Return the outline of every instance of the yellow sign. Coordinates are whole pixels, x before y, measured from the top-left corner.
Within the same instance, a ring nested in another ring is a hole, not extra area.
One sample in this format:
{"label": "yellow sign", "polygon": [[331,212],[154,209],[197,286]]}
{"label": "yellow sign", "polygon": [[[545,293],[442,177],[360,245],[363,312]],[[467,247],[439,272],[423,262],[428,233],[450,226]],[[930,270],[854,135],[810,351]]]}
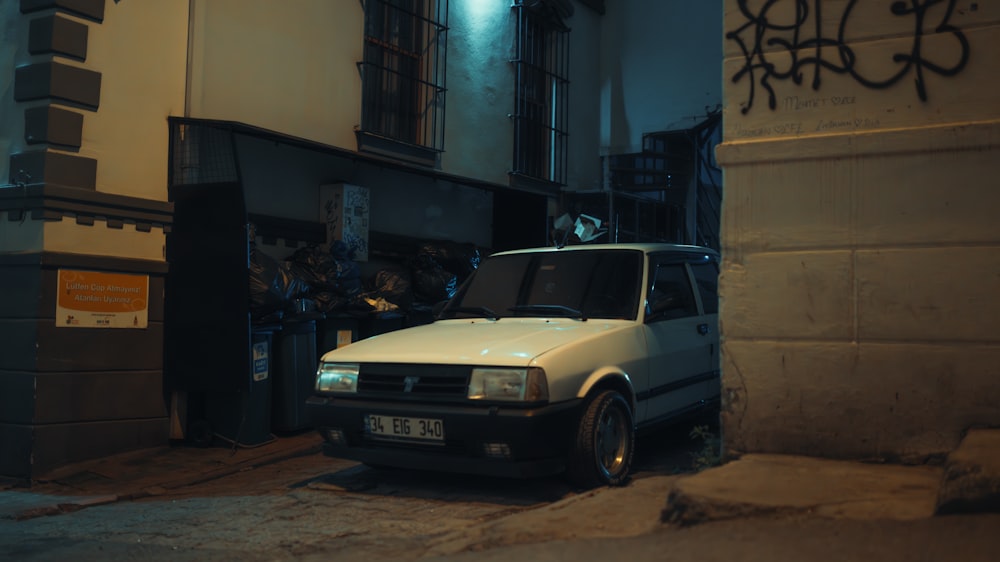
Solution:
{"label": "yellow sign", "polygon": [[61,327],[92,328],[128,328],[143,329],[148,328],[149,276],[128,274],[59,269],[56,314],[56,326]]}

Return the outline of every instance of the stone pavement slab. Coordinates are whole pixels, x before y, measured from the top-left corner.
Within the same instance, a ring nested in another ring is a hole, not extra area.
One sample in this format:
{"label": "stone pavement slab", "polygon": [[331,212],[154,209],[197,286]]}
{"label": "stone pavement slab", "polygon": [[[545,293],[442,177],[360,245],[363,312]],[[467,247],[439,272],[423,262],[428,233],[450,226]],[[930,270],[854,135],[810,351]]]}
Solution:
{"label": "stone pavement slab", "polygon": [[62,467],[25,485],[10,483],[0,486],[0,519],[22,519],[69,512],[92,506],[158,495],[182,487],[208,481],[299,455],[318,453],[321,447],[321,437],[313,430],[304,433],[277,438],[254,448],[167,446],[140,450]]}
{"label": "stone pavement slab", "polygon": [[937,508],[939,514],[979,512],[1000,512],[1000,429],[972,429],[966,434],[959,447],[948,456],[945,466]]}
{"label": "stone pavement slab", "polygon": [[598,488],[573,495],[536,509],[518,511],[515,515],[487,521],[479,525],[428,539],[428,555],[437,556],[453,555],[472,548],[478,549],[522,543],[544,543],[556,537],[565,540],[632,537],[650,533],[660,527],[659,515],[671,484],[681,477],[676,475],[656,476],[632,479],[627,486]]}
{"label": "stone pavement slab", "polygon": [[933,516],[943,468],[931,466],[908,466],[873,464],[788,455],[750,454],[723,465],[677,480],[669,493],[662,517],[663,521],[684,524],[757,515],[805,513],[838,518],[910,520]]}
{"label": "stone pavement slab", "polygon": [[686,524],[756,515],[805,513],[833,518],[911,520],[956,513],[1000,513],[1000,429],[970,429],[957,449],[950,453],[944,466],[889,465],[788,455],[749,454],[730,462],[675,481],[669,492],[662,516],[662,521]]}

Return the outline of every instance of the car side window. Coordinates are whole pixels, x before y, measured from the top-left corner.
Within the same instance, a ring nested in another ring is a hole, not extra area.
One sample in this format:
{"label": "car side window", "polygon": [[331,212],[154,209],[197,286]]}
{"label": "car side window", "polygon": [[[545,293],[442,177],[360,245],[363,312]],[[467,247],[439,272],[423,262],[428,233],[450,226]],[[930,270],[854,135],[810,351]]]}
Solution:
{"label": "car side window", "polygon": [[694,274],[696,284],[701,298],[703,308],[705,314],[718,314],[718,269],[716,263],[700,263],[690,265]]}
{"label": "car side window", "polygon": [[652,287],[647,298],[647,321],[660,321],[698,315],[697,308],[687,272],[684,265],[679,263],[657,265]]}

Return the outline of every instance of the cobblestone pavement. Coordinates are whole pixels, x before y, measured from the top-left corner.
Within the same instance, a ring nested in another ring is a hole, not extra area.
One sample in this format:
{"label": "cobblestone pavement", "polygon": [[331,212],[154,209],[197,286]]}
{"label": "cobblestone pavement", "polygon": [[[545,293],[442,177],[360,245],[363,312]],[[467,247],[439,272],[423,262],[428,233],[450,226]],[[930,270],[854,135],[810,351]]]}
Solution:
{"label": "cobblestone pavement", "polygon": [[741,561],[795,560],[808,562],[958,560],[965,562],[994,562],[1000,543],[1000,429],[972,429],[941,465],[886,465],[783,455],[747,455],[707,470],[695,471],[706,451],[687,424],[641,437],[635,477],[626,487],[574,490],[561,478],[514,480],[369,468],[356,463],[325,458],[318,453],[315,434],[275,440],[267,447],[243,451],[160,449],[75,467],[25,488],[0,484],[0,560],[255,561],[259,560],[488,562],[513,560]]}
{"label": "cobblestone pavement", "polygon": [[[561,478],[515,480],[373,468],[312,453],[184,486],[150,491],[140,498],[101,502],[102,496],[93,496],[93,503],[62,510],[53,515],[0,519],[0,560],[172,560],[326,560],[407,561],[429,556],[448,556],[472,550],[579,537],[623,537],[647,533],[658,525],[660,502],[648,502],[648,497],[665,498],[670,482],[690,466],[694,443],[688,438],[689,426],[670,429],[641,438],[635,479],[628,487],[583,491],[573,489]],[[643,508],[613,514],[603,513],[608,505],[640,504],[632,499],[644,498]],[[602,507],[591,499],[606,494],[621,497]],[[87,489],[100,491],[102,487],[91,484]]]}

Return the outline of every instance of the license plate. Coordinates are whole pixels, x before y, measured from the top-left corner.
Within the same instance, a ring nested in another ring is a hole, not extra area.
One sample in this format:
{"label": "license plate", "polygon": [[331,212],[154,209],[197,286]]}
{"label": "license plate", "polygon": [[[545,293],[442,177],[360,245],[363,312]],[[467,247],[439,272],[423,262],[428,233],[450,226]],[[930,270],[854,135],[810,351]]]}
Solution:
{"label": "license plate", "polygon": [[444,443],[443,421],[438,419],[404,417],[370,414],[364,417],[366,432],[371,436],[376,438],[402,440],[416,440],[424,442]]}

